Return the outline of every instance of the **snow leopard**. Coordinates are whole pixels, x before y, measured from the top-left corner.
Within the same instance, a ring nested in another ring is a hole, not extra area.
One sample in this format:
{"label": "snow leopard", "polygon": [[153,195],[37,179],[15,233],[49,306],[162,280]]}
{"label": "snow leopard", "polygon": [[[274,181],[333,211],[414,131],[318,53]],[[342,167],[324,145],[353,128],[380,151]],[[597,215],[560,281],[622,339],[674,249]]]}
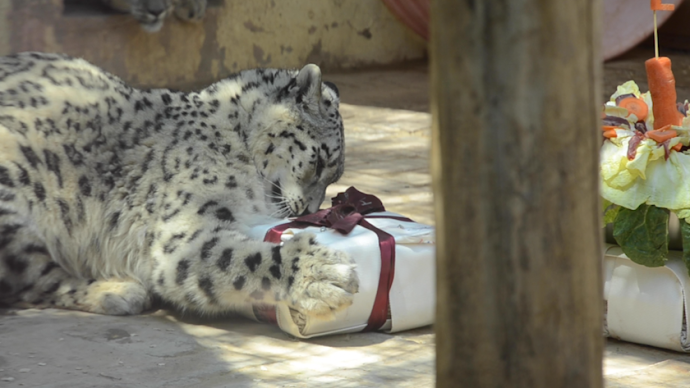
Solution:
{"label": "snow leopard", "polygon": [[174,13],[181,20],[188,22],[196,22],[202,20],[205,14],[207,5],[207,0],[101,0],[102,3],[110,8],[120,12],[131,14],[140,24],[145,31],[153,33],[158,31],[162,28],[165,18]]}
{"label": "snow leopard", "polygon": [[346,254],[315,243],[314,234],[302,233],[279,245],[248,238],[247,231],[255,225],[317,211],[324,199],[326,187],[340,178],[344,170],[344,129],[339,110],[339,92],[335,85],[323,81],[319,67],[310,63],[299,70],[275,69],[244,70],[196,92],[132,88],[119,78],[83,60],[57,54],[30,52],[0,58],[0,304],[17,307],[58,308],[113,315],[139,314],[160,300],[181,310],[207,314],[225,313],[247,303],[269,305],[284,303],[301,314],[328,319],[351,304],[359,283],[354,261]]}

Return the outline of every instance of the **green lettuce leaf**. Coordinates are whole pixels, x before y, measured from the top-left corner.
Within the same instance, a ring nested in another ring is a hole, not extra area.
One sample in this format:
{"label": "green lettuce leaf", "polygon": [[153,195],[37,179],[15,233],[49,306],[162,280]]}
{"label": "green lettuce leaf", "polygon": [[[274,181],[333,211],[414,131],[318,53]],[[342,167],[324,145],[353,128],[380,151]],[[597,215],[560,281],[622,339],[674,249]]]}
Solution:
{"label": "green lettuce leaf", "polygon": [[683,253],[682,257],[685,264],[688,269],[688,273],[690,274],[690,224],[684,220],[680,220],[682,237]]}
{"label": "green lettuce leaf", "polygon": [[609,224],[614,222],[617,215],[621,207],[605,199],[602,199],[603,219],[603,227]]}
{"label": "green lettuce leaf", "polygon": [[633,211],[626,208],[621,208],[615,218],[613,230],[613,235],[616,241],[626,255],[633,261],[639,264],[651,267],[663,266],[668,257],[668,226],[669,210],[643,204]]}

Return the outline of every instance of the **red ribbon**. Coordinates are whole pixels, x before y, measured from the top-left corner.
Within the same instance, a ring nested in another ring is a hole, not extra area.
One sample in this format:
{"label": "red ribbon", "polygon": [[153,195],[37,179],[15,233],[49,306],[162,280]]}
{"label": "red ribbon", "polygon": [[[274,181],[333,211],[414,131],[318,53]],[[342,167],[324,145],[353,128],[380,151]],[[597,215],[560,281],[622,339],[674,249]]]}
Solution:
{"label": "red ribbon", "polygon": [[[374,232],[378,238],[381,255],[381,269],[378,287],[372,311],[367,325],[363,331],[370,331],[377,330],[386,323],[389,303],[389,293],[393,282],[395,267],[395,240],[393,236],[375,227],[365,220],[365,215],[369,213],[385,211],[383,204],[377,197],[359,192],[353,187],[349,187],[344,193],[340,193],[332,199],[332,207],[307,215],[296,218],[290,222],[275,226],[267,232],[264,241],[280,243],[282,233],[289,228],[305,228],[311,226],[318,226],[327,227],[345,235],[349,234],[355,226],[359,225]],[[412,220],[402,217],[374,216],[370,218],[391,218],[403,221],[412,222]]]}

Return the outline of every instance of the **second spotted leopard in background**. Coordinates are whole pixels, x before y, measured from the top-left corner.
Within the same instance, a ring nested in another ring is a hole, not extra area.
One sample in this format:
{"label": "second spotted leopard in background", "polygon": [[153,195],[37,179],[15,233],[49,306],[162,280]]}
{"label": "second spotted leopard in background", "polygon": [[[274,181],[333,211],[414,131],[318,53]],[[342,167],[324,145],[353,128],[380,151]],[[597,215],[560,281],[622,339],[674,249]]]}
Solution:
{"label": "second spotted leopard in background", "polygon": [[99,0],[105,5],[115,10],[131,14],[141,25],[147,32],[158,32],[162,27],[165,19],[170,15],[174,13],[176,17],[184,21],[196,22],[202,20],[205,14],[207,5],[207,0]]}
{"label": "second spotted leopard in background", "polygon": [[281,246],[248,239],[244,233],[250,225],[317,210],[323,200],[326,187],[342,175],[344,164],[344,137],[337,88],[322,81],[319,68],[311,64],[298,71],[269,69],[242,71],[199,92],[185,93],[162,89],[138,90],[83,60],[53,54],[27,53],[0,58],[0,305],[66,308],[106,314],[137,314],[148,306],[154,294],[181,308],[206,313],[222,312],[245,302],[284,303],[308,316],[328,317],[351,304],[359,283],[352,260],[346,255],[315,244],[312,235],[302,234]]}

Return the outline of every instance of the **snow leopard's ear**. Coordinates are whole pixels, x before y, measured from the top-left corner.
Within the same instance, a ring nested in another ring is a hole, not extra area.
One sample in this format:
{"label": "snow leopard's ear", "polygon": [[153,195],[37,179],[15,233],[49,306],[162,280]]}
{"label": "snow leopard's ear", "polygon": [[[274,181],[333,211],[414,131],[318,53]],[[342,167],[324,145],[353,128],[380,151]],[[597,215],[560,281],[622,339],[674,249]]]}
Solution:
{"label": "snow leopard's ear", "polygon": [[320,68],[316,65],[312,64],[308,64],[300,70],[296,77],[296,85],[299,89],[299,95],[303,101],[308,103],[311,106],[317,107],[321,99],[321,90],[322,80]]}
{"label": "snow leopard's ear", "polygon": [[322,91],[322,93],[324,97],[329,99],[331,102],[337,106],[339,105],[339,91],[336,85],[331,82],[327,81],[323,81],[324,86],[325,86]]}

